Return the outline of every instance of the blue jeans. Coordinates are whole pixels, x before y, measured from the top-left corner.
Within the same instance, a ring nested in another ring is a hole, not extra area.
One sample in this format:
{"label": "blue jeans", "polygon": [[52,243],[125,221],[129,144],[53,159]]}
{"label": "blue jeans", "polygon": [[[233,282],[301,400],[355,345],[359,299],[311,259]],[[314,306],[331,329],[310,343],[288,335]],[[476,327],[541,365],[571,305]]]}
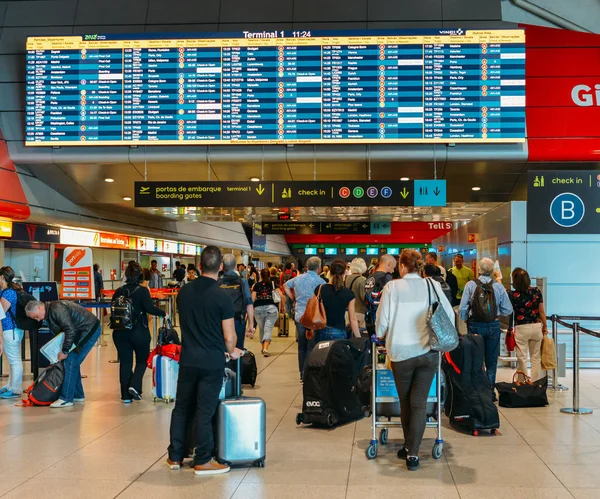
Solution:
{"label": "blue jeans", "polygon": [[479,335],[484,339],[485,349],[485,363],[487,375],[492,391],[495,385],[500,345],[500,340],[501,334],[499,321],[495,321],[490,323],[483,323],[471,321],[467,321],[468,332],[475,335]]}
{"label": "blue jeans", "polygon": [[317,332],[317,337],[319,342],[324,341],[329,341],[345,339],[347,338],[347,334],[346,330],[339,329],[335,328],[327,327],[326,328]]}
{"label": "blue jeans", "polygon": [[236,347],[243,350],[244,348],[245,340],[246,324],[246,320],[235,319],[234,323],[235,325],[235,329],[237,338]]}
{"label": "blue jeans", "polygon": [[83,362],[100,337],[101,333],[101,326],[98,326],[91,336],[79,350],[79,352],[71,351],[64,361],[65,377],[61,390],[60,399],[72,403],[74,398],[82,399],[85,397],[81,377],[80,367]]}
{"label": "blue jeans", "polygon": [[314,337],[312,340],[306,339],[306,328],[300,323],[296,321],[296,327],[298,343],[298,361],[300,374],[303,379],[303,377],[305,368],[310,352],[315,343]]}

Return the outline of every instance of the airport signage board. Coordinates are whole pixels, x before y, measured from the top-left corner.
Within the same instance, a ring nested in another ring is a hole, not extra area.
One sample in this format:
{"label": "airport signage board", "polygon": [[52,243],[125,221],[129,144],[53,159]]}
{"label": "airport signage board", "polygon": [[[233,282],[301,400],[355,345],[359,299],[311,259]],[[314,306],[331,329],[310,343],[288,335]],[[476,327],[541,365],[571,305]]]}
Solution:
{"label": "airport signage board", "polygon": [[160,207],[266,207],[363,206],[426,206],[426,199],[439,199],[434,206],[446,206],[445,180],[424,180],[419,182],[419,193],[415,193],[414,188],[415,181],[321,181],[287,182],[283,181],[269,182],[193,182],[189,181],[143,182],[135,182],[135,206],[143,208]]}
{"label": "airport signage board", "polygon": [[92,34],[28,37],[26,48],[26,146],[255,144],[524,142],[525,138],[525,30],[455,29],[352,31],[243,31],[238,33],[116,34]]}
{"label": "airport signage board", "polygon": [[600,234],[600,171],[595,170],[587,171],[565,171],[529,171],[528,176],[527,221],[527,233],[532,234]]}
{"label": "airport signage board", "polygon": [[262,222],[262,228],[263,234],[332,234],[370,234],[371,223],[367,222]]}
{"label": "airport signage board", "polygon": [[11,221],[0,221],[0,237],[7,238],[8,238],[12,237],[13,231],[13,225]]}
{"label": "airport signage board", "polygon": [[57,227],[52,227],[41,225],[22,223],[13,223],[13,233],[11,239],[15,241],[23,241],[43,243],[60,243],[60,239],[61,229]]}

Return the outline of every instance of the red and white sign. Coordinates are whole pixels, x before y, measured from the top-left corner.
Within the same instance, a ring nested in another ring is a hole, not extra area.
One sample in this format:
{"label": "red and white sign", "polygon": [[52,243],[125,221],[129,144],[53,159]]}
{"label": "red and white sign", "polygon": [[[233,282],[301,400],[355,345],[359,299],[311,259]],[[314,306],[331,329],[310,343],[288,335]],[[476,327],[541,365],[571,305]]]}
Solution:
{"label": "red and white sign", "polygon": [[526,113],[529,157],[529,161],[600,161],[600,64],[600,35],[534,26],[525,26],[526,32]]}
{"label": "red and white sign", "polygon": [[476,243],[477,241],[477,234],[475,233],[468,233],[468,238],[467,242],[470,243]]}
{"label": "red and white sign", "polygon": [[105,248],[129,249],[129,236],[125,235],[115,234],[100,232],[98,234],[98,238],[99,246]]}
{"label": "red and white sign", "polygon": [[64,249],[62,268],[62,276],[61,299],[94,299],[93,261],[92,251],[90,248],[74,247],[68,247]]}

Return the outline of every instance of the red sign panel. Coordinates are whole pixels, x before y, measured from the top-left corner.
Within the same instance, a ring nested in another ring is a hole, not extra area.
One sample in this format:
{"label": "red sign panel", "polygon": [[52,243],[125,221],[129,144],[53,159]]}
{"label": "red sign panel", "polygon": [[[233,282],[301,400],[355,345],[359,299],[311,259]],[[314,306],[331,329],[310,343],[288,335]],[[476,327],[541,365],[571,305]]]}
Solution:
{"label": "red sign panel", "polygon": [[600,161],[600,72],[600,35],[533,26],[526,26],[526,109],[529,161]]}

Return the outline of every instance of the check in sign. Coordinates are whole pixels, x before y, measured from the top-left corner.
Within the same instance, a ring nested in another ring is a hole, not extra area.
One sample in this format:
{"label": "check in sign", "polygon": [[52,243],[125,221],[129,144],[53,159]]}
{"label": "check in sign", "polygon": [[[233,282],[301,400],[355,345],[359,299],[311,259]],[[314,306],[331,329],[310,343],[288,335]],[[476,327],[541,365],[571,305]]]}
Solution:
{"label": "check in sign", "polygon": [[537,171],[528,173],[527,228],[527,232],[531,234],[600,234],[600,171]]}

